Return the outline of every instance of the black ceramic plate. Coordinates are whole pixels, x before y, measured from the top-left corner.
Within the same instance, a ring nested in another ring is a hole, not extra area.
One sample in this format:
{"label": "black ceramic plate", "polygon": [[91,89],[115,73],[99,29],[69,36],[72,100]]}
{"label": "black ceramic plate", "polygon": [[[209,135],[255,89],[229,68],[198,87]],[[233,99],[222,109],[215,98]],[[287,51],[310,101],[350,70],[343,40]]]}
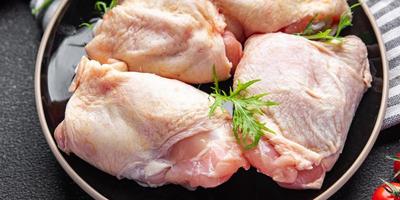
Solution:
{"label": "black ceramic plate", "polygon": [[[204,189],[200,188],[194,191],[190,191],[177,185],[169,185],[157,188],[148,188],[142,187],[130,180],[119,180],[95,168],[73,155],[68,156],[60,152],[56,146],[52,134],[56,126],[63,120],[65,107],[70,95],[67,89],[74,75],[74,69],[84,52],[83,47],[91,38],[91,32],[87,29],[79,28],[79,24],[87,21],[95,16],[93,9],[94,1],[64,0],[45,33],[39,50],[36,68],[36,79],[35,83],[37,107],[44,134],[54,155],[69,175],[87,192],[96,199],[108,198],[113,199],[132,199],[139,200],[162,199],[208,200],[215,199],[301,199],[326,199],[339,189],[354,173],[362,163],[372,147],[379,132],[385,108],[387,84],[387,68],[381,38],[375,24],[370,21],[371,16],[364,5],[355,11],[353,21],[355,25],[344,34],[354,34],[360,37],[368,46],[369,59],[374,80],[370,89],[365,93],[352,123],[343,152],[333,169],[327,174],[323,186],[320,190],[290,190],[279,187],[271,178],[258,173],[253,168],[248,171],[241,170],[237,173],[227,182],[213,189]],[[207,90],[207,84],[201,88]],[[224,85],[230,85],[228,80]]]}

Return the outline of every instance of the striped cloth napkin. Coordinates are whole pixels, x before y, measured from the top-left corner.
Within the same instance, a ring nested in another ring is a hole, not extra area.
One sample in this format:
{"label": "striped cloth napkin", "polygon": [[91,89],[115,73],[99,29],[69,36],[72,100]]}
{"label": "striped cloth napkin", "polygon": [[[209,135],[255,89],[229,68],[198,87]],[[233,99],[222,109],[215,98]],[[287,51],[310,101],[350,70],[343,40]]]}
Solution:
{"label": "striped cloth napkin", "polygon": [[387,52],[387,57],[389,64],[389,94],[386,115],[384,121],[383,128],[387,128],[400,123],[400,0],[367,0],[366,2],[376,19],[377,24],[380,28]]}
{"label": "striped cloth napkin", "polygon": [[[389,97],[387,110],[383,125],[383,129],[393,126],[400,123],[400,0],[366,0],[366,2],[376,19],[377,24],[380,28],[387,51],[387,56],[389,63]],[[40,20],[42,27],[45,28],[49,22],[53,14],[60,2],[60,0],[31,0],[31,9],[39,8],[42,5],[48,3],[46,7],[48,9],[41,9],[41,12],[35,14],[38,20]]]}

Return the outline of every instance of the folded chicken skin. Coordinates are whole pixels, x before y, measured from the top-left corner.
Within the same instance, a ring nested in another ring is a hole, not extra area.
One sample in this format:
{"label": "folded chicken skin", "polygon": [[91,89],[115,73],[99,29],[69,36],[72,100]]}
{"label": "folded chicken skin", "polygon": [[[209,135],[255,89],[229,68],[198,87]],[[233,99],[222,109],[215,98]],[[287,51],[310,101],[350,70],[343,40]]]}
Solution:
{"label": "folded chicken skin", "polygon": [[262,80],[248,89],[249,94],[270,93],[265,98],[279,103],[279,106],[265,108],[259,119],[276,134],[267,133],[255,149],[245,152],[245,156],[251,164],[261,172],[271,177],[283,187],[298,189],[316,189],[321,187],[326,172],[332,168],[343,148],[351,122],[360,100],[372,81],[367,58],[367,50],[365,44],[358,38],[354,36],[348,36],[343,39],[343,44],[336,45],[308,40],[303,37],[281,33],[274,33],[252,36],[246,43],[243,57],[238,66],[234,78],[235,85],[238,81],[244,82],[256,79]]}
{"label": "folded chicken skin", "polygon": [[85,48],[90,59],[96,60],[104,64],[114,60],[124,61],[128,66],[129,71],[154,73],[161,76],[175,79],[190,83],[205,83],[212,82],[212,67],[215,66],[218,78],[223,81],[230,77],[231,68],[237,64],[242,54],[242,47],[231,32],[225,30],[226,25],[223,16],[217,12],[216,7],[208,0],[126,0],[105,14],[102,22],[95,31],[95,37]]}
{"label": "folded chicken skin", "polygon": [[231,124],[231,117],[227,111],[219,111],[212,117],[208,116],[209,106],[213,100],[209,95],[191,86],[179,81],[160,77],[156,75],[146,73],[126,72],[127,66],[121,62],[102,65],[96,61],[90,61],[84,56],[77,69],[77,74],[70,88],[74,93],[68,103],[65,112],[65,118],[56,129],[54,135],[59,148],[68,153],[72,152],[84,160],[102,170],[119,178],[133,179],[142,185],[155,187],[169,183],[179,184],[188,188],[205,187],[214,187],[226,181],[241,167],[248,168],[248,163],[244,158],[240,149],[232,135]]}
{"label": "folded chicken skin", "polygon": [[255,33],[268,33],[280,31],[288,33],[298,33],[303,31],[309,22],[313,19],[315,24],[314,29],[318,30],[324,27],[329,27],[338,23],[341,14],[349,10],[349,7],[346,0],[212,0],[218,8],[225,16],[227,20],[229,30],[235,33],[236,37],[242,40],[247,37]]}

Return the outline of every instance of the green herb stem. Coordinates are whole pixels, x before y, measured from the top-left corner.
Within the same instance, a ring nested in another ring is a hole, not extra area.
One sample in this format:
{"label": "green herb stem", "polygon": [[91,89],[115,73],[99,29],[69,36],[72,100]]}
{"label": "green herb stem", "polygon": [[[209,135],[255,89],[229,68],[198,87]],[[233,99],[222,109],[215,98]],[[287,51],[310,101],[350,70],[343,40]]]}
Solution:
{"label": "green herb stem", "polygon": [[243,83],[239,81],[235,90],[230,89],[229,94],[219,88],[218,80],[216,76],[215,67],[213,70],[214,82],[213,93],[210,95],[215,98],[214,102],[210,107],[209,116],[212,116],[215,112],[217,108],[222,108],[223,104],[227,102],[231,102],[234,108],[233,115],[233,132],[236,139],[239,144],[245,149],[251,149],[257,146],[262,136],[264,136],[265,132],[274,133],[273,131],[265,126],[265,124],[258,121],[258,117],[263,113],[262,109],[266,107],[278,105],[277,103],[270,101],[266,101],[262,99],[268,94],[259,94],[251,96],[246,96],[247,89],[254,84],[261,80],[254,80]]}
{"label": "green herb stem", "polygon": [[[97,2],[96,0],[94,7],[96,11],[100,13],[100,16],[102,16],[113,8],[118,5],[118,0],[112,0],[107,6],[107,3],[103,1],[99,0]],[[91,29],[93,29],[94,25],[93,23],[86,22],[79,24],[79,27],[85,27]]]}
{"label": "green herb stem", "polygon": [[361,5],[361,3],[356,3],[350,7],[350,10],[343,13],[340,17],[340,19],[337,28],[336,33],[333,33],[332,29],[328,29],[314,34],[310,34],[313,32],[312,27],[312,25],[317,16],[313,17],[309,23],[307,25],[303,33],[298,34],[296,35],[302,36],[308,39],[313,40],[321,40],[332,43],[336,44],[338,43],[342,43],[343,39],[340,35],[344,29],[353,25],[352,22],[352,13],[355,8]]}
{"label": "green herb stem", "polygon": [[94,24],[92,23],[88,23],[84,22],[86,23],[82,23],[78,26],[81,27],[85,27],[92,30],[94,26]]}
{"label": "green herb stem", "polygon": [[381,178],[382,183],[383,181],[385,185],[384,189],[391,194],[396,197],[399,197],[400,195],[400,189],[395,186],[392,184],[382,179]]}
{"label": "green herb stem", "polygon": [[112,0],[109,4],[109,5],[103,1],[99,0],[97,2],[96,0],[95,6],[95,10],[96,10],[101,13],[104,14],[116,6],[117,6],[118,2],[118,0]]}
{"label": "green herb stem", "polygon": [[31,11],[33,15],[37,15],[38,13],[44,9],[48,8],[51,4],[53,1],[54,0],[44,0],[42,4],[38,7],[34,9],[31,10],[33,11]]}

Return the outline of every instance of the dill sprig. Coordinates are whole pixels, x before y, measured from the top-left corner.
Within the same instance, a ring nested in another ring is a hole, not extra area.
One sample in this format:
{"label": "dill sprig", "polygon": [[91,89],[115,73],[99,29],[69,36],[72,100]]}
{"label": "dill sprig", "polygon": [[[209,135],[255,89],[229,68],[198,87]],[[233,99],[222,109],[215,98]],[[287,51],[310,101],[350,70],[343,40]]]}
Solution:
{"label": "dill sprig", "polygon": [[347,11],[343,13],[340,17],[339,23],[337,27],[336,33],[334,33],[332,29],[328,29],[324,31],[321,31],[315,34],[309,34],[313,32],[312,27],[312,25],[316,17],[312,18],[310,22],[307,25],[303,33],[299,34],[297,34],[311,40],[321,40],[332,43],[337,44],[339,44],[343,42],[343,37],[340,36],[341,32],[346,28],[352,26],[352,13],[356,7],[360,6],[362,4],[360,3],[356,3],[350,7],[350,11]]}
{"label": "dill sprig", "polygon": [[215,67],[213,70],[214,82],[213,93],[210,95],[215,98],[214,102],[210,107],[209,116],[212,116],[215,112],[217,108],[222,108],[223,104],[230,101],[233,105],[233,132],[236,139],[239,144],[245,149],[251,149],[257,146],[262,136],[267,132],[274,134],[274,131],[266,127],[265,124],[258,121],[258,116],[263,114],[262,108],[266,107],[278,105],[276,102],[262,100],[268,94],[266,93],[249,96],[247,96],[247,88],[260,81],[261,80],[254,80],[243,83],[239,81],[235,90],[230,89],[229,94],[219,88],[218,80],[216,76]]}

